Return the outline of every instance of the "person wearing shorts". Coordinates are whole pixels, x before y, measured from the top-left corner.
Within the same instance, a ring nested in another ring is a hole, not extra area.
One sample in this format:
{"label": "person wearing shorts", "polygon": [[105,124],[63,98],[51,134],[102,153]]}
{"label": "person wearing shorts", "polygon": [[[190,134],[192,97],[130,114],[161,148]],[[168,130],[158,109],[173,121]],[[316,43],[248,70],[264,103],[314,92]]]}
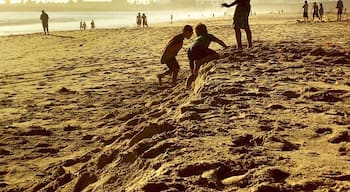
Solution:
{"label": "person wearing shorts", "polygon": [[171,75],[172,73],[172,84],[175,85],[177,80],[177,76],[180,69],[179,63],[176,59],[176,57],[183,45],[183,42],[185,38],[189,39],[192,35],[193,34],[193,30],[192,26],[188,25],[185,25],[183,29],[182,33],[175,36],[170,40],[169,41],[163,50],[163,52],[161,58],[161,62],[162,64],[166,64],[168,68],[165,72],[157,75],[160,87],[162,84],[162,78],[166,76],[167,75]]}
{"label": "person wearing shorts", "polygon": [[246,33],[249,48],[252,47],[252,35],[249,24],[249,15],[251,10],[250,1],[251,0],[236,0],[230,4],[224,3],[220,6],[224,7],[228,8],[232,6],[237,5],[234,15],[233,20],[233,27],[235,31],[235,33],[237,44],[237,48],[239,49],[243,49],[241,37],[241,29],[244,29]]}

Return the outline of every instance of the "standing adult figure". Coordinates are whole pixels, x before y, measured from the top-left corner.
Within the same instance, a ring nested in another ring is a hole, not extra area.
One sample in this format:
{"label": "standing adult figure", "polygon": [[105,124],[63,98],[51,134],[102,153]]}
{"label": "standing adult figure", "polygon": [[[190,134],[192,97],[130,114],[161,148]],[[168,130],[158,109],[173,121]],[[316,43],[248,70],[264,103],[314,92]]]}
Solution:
{"label": "standing adult figure", "polygon": [[91,28],[92,30],[95,29],[95,23],[93,19],[92,18],[91,24]]}
{"label": "standing adult figure", "polygon": [[147,18],[147,17],[144,12],[142,15],[142,24],[143,28],[148,27]]}
{"label": "standing adult figure", "polygon": [[338,9],[337,14],[337,21],[341,21],[342,14],[343,12],[343,8],[344,8],[342,0],[338,0],[336,8]]}
{"label": "standing adult figure", "polygon": [[323,22],[323,18],[324,12],[323,4],[321,3],[320,2],[319,14],[321,22]]}
{"label": "standing adult figure", "polygon": [[41,13],[40,20],[41,20],[44,32],[44,35],[47,35],[45,34],[49,35],[48,24],[49,17],[47,13],[43,10],[42,11],[42,15]]}
{"label": "standing adult figure", "polygon": [[251,8],[250,4],[250,0],[236,0],[230,4],[224,3],[223,2],[222,7],[227,7],[227,8],[232,6],[237,5],[234,15],[233,20],[233,27],[235,31],[236,38],[237,44],[238,49],[242,49],[241,30],[242,29],[244,29],[246,33],[248,43],[248,47],[252,47],[252,36],[249,24],[249,16]]}
{"label": "standing adult figure", "polygon": [[321,20],[319,16],[319,8],[316,2],[314,2],[313,7],[313,22],[316,16],[319,20]]}
{"label": "standing adult figure", "polygon": [[140,27],[141,25],[141,13],[139,12],[136,18],[137,27]]}
{"label": "standing adult figure", "polygon": [[305,1],[303,7],[303,18],[305,23],[309,22],[308,21],[308,3],[309,2]]}

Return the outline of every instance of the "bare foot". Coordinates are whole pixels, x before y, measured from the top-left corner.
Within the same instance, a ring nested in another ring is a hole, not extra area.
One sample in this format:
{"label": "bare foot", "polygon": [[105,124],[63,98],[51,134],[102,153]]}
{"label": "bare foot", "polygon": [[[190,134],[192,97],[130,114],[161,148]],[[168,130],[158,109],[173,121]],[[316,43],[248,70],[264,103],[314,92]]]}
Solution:
{"label": "bare foot", "polygon": [[162,84],[161,78],[162,78],[161,74],[158,74],[157,76],[159,83],[160,87]]}

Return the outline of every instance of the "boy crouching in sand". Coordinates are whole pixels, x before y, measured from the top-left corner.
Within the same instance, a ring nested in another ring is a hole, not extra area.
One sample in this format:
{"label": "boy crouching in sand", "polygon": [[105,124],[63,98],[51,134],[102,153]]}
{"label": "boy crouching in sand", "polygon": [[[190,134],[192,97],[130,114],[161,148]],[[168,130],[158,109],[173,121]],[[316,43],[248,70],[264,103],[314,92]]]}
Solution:
{"label": "boy crouching in sand", "polygon": [[172,84],[175,85],[177,80],[177,77],[180,67],[177,60],[175,58],[182,47],[184,38],[185,38],[189,39],[192,35],[193,34],[193,30],[192,26],[188,25],[184,26],[183,31],[182,33],[175,36],[168,42],[166,46],[163,50],[163,53],[161,59],[161,63],[167,65],[169,69],[165,72],[157,75],[159,82],[160,87],[162,84],[162,79],[164,76],[172,74]]}
{"label": "boy crouching in sand", "polygon": [[219,58],[219,54],[215,51],[211,49],[208,48],[210,44],[212,41],[217,43],[222,46],[222,47],[227,48],[226,44],[224,42],[213,35],[208,33],[206,25],[199,23],[195,28],[195,32],[197,36],[190,48],[187,51],[191,71],[191,75],[188,77],[187,82],[187,88],[190,88],[193,81],[195,81],[196,77],[197,77],[200,66],[208,62]]}

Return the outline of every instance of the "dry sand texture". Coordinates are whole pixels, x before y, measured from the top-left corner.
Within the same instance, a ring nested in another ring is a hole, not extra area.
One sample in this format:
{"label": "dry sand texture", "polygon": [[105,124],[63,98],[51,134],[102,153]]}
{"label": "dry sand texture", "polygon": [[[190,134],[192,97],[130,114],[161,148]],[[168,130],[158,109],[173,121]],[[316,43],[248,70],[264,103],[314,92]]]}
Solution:
{"label": "dry sand texture", "polygon": [[[252,191],[261,192],[290,191],[350,191],[350,35],[349,21],[302,24],[296,24],[296,18],[266,19],[252,17],[252,27],[255,43],[254,48],[238,52],[233,47],[223,50],[213,45],[224,57],[203,66],[192,90],[185,90],[184,81],[189,72],[185,51],[181,51],[178,57],[181,67],[179,84],[171,88],[169,83],[159,88],[155,75],[164,69],[159,60],[161,50],[169,38],[179,32],[182,24],[150,28],[146,30],[128,29],[58,32],[46,37],[40,34],[0,37],[1,52],[0,63],[0,191],[148,191],[185,191],[192,192],[215,191]],[[235,43],[230,19],[205,21],[210,31],[231,46]]]}

